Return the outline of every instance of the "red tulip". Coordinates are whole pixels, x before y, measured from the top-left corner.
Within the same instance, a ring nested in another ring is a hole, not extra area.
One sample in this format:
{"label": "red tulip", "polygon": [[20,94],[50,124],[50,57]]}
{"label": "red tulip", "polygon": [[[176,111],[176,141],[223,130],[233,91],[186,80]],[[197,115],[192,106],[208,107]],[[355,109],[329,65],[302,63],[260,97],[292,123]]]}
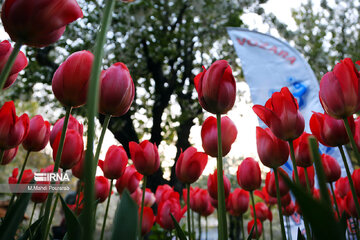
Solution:
{"label": "red tulip", "polygon": [[254,226],[254,227],[251,237],[253,239],[257,239],[261,236],[263,229],[261,221],[260,222],[257,218],[257,225],[256,223],[257,227],[257,231],[256,232],[256,228],[254,225],[255,223],[254,219],[252,219],[252,220],[248,222],[247,229],[249,235],[250,233],[250,232],[253,227]]}
{"label": "red tulip", "polygon": [[[343,121],[331,117],[325,113],[325,114],[314,112],[310,119],[310,128],[312,132],[317,139],[320,143],[326,146],[333,147],[340,146],[348,143],[349,139],[344,125]],[[352,131],[354,134],[355,128],[354,120],[351,115],[348,119]]]}
{"label": "red tulip", "polygon": [[289,191],[288,193],[281,197],[281,204],[282,206],[286,206],[290,204],[291,202],[291,197]]}
{"label": "red tulip", "polygon": [[[80,192],[80,196],[78,195],[76,195],[75,204],[67,204],[70,209],[77,215],[81,215],[79,214],[81,213],[84,206],[84,200],[83,202],[84,197],[84,193],[82,192]],[[78,205],[76,208],[76,203],[78,203]],[[76,210],[77,208],[77,212]]]}
{"label": "red tulip", "polygon": [[[207,184],[209,194],[212,198],[217,200],[218,196],[218,187],[217,174],[217,170],[216,168],[213,174],[209,174]],[[225,197],[226,199],[229,195],[231,186],[230,183],[229,179],[223,174],[224,187]]]}
{"label": "red tulip", "polygon": [[249,193],[243,189],[237,188],[230,194],[229,199],[231,207],[231,212],[233,216],[240,216],[246,212],[249,206]]}
{"label": "red tulip", "polygon": [[288,206],[283,206],[282,208],[282,212],[284,216],[290,216],[294,214],[295,210],[295,206],[293,202],[291,200],[290,204],[286,205]]}
{"label": "red tulip", "polygon": [[144,206],[148,207],[152,207],[154,204],[156,200],[155,194],[148,188],[146,188],[144,199]]}
{"label": "red tulip", "polygon": [[[350,191],[350,187],[348,178],[346,177],[342,177],[337,180],[335,184],[335,194],[342,198],[344,198],[349,191]],[[354,170],[352,177],[352,178],[354,182],[354,187],[359,190],[360,193],[360,181],[358,187],[357,182],[355,185],[355,181],[356,177],[354,177],[355,172],[358,172],[357,170]],[[360,173],[356,173],[358,174]],[[355,186],[356,185],[356,188]]]}
{"label": "red tulip", "polygon": [[166,185],[161,185],[157,187],[155,194],[156,199],[156,203],[158,204],[163,201],[170,199],[170,198],[174,198],[174,199],[179,201],[180,200],[180,196],[179,193],[174,191],[169,185],[165,184]]}
{"label": "red tulip", "polygon": [[[53,146],[53,144],[58,133],[62,131],[63,126],[65,117],[61,118],[62,119],[57,120],[52,129],[50,135],[50,145]],[[83,133],[83,125],[76,120],[71,114],[69,117],[69,119],[67,129],[71,129],[76,130],[82,137]]]}
{"label": "red tulip", "polygon": [[143,174],[148,176],[154,174],[159,168],[160,164],[160,160],[157,147],[156,144],[153,144],[147,140],[146,140],[138,144],[135,142],[130,142],[129,145],[130,155],[135,167],[139,173]]}
{"label": "red tulip", "polygon": [[333,182],[337,181],[341,176],[341,168],[339,164],[336,159],[331,156],[326,154],[322,154],[321,157],[321,161],[325,175],[326,179],[326,181],[330,183]]}
{"label": "red tulip", "polygon": [[119,194],[123,194],[122,193],[125,188],[128,189],[129,192],[132,193],[138,188],[140,180],[143,178],[143,177],[144,176],[137,172],[134,166],[135,165],[131,165],[127,167],[126,167],[123,175],[119,178],[117,180],[115,185]]}
{"label": "red tulip", "polygon": [[[32,193],[31,198],[31,200],[35,203],[40,203],[45,202],[46,198],[47,200],[48,192],[34,192],[36,193]],[[47,185],[45,184],[50,184],[50,182],[48,181],[37,181],[36,184]],[[45,171],[49,169],[41,169],[41,173],[45,172]]]}
{"label": "red tulip", "polygon": [[239,186],[247,191],[252,191],[257,189],[260,188],[261,182],[261,173],[259,165],[253,158],[249,157],[243,160],[239,166],[237,172],[237,179]]}
{"label": "red tulip", "polygon": [[[277,204],[277,199],[275,197],[271,197],[268,193],[266,189],[266,186],[264,186],[260,192],[260,190],[256,190],[254,191],[254,195],[255,195],[259,197],[265,201],[267,205],[273,205]],[[271,173],[269,172],[266,177],[268,178],[268,174],[270,176]]]}
{"label": "red tulip", "polygon": [[90,52],[84,50],[71,54],[59,67],[56,71],[53,77],[52,82],[52,89],[55,96],[62,104],[68,107],[79,107],[85,104],[87,95],[88,88],[94,55]]}
{"label": "red tulip", "polygon": [[[24,170],[22,177],[20,181],[20,184],[29,184],[32,180],[34,178],[34,174],[31,169],[28,169]],[[19,170],[18,168],[14,168],[12,174],[13,175],[8,178],[8,183],[11,184],[17,184],[18,178]]]}
{"label": "red tulip", "polygon": [[[347,213],[351,216],[355,218],[358,218],[357,210],[356,209],[354,199],[352,194],[351,191],[349,191],[344,199],[345,203],[345,206]],[[357,201],[360,202],[360,198],[356,196]]]}
{"label": "red tulip", "polygon": [[355,121],[355,129],[354,138],[356,145],[359,151],[360,147],[360,117],[357,117]]}
{"label": "red tulip", "polygon": [[15,1],[11,0],[7,0],[3,3],[1,17],[5,30],[13,41],[20,42],[33,47],[43,47],[51,44],[57,41],[63,34],[67,25],[79,18],[83,18],[83,14],[76,0],[47,0],[39,1],[17,0]]}
{"label": "red tulip", "polygon": [[297,139],[303,133],[304,129],[304,119],[299,111],[299,107],[297,101],[293,96],[287,87],[283,87],[280,92],[275,92],[270,99],[266,102],[265,106],[258,105],[254,105],[253,108],[254,111],[258,116],[272,131],[277,137],[285,141]]}
{"label": "red tulip", "polygon": [[234,77],[230,66],[227,61],[223,60],[218,60],[213,63],[207,71],[203,66],[204,71],[198,74],[194,79],[195,87],[198,93],[199,102],[203,109],[211,113],[216,114],[224,114],[228,112],[233,106],[235,101],[236,93],[236,85]]}
{"label": "red tulip", "polygon": [[177,178],[182,182],[188,184],[195,183],[201,175],[203,171],[206,166],[208,160],[208,156],[205,153],[201,152],[197,152],[197,149],[193,147],[188,147],[185,151],[181,153],[176,163],[175,171],[176,173]]}
{"label": "red tulip", "polygon": [[193,211],[198,212],[196,213],[202,214],[208,210],[208,206],[210,203],[210,197],[208,191],[205,189],[196,188],[199,190],[193,192],[195,193],[191,196],[190,196],[193,201],[193,205],[191,205],[191,201],[190,200],[190,205]]}
{"label": "red tulip", "polygon": [[[255,204],[255,210],[257,219],[261,221],[261,222],[265,221],[268,217],[269,208],[267,206],[264,202],[259,202]],[[253,214],[253,206],[251,206],[251,216],[254,217]]]}
{"label": "red tulip", "polygon": [[203,203],[206,205],[206,210],[201,212],[200,215],[204,217],[207,217],[211,215],[215,210],[215,209],[212,205],[210,201],[211,198],[209,197],[207,202]]}
{"label": "red tulip", "polygon": [[294,147],[295,158],[297,166],[305,168],[308,167],[312,166],[313,163],[312,160],[310,153],[310,148],[308,140],[309,137],[312,136],[311,134],[304,132],[299,138],[295,139],[293,143]]}
{"label": "red tulip", "polygon": [[[275,176],[274,172],[268,172],[266,176],[265,185],[267,193],[272,197],[277,197],[276,190]],[[284,174],[285,176],[289,176],[288,175],[283,169],[279,168],[278,171],[279,189],[279,192],[281,197],[285,195],[289,192],[289,188],[288,187],[284,181],[282,176],[279,173],[280,172]]]}
{"label": "red tulip", "polygon": [[[151,231],[151,229],[154,224],[156,218],[155,217],[152,209],[149,207],[144,206],[143,211],[142,225],[141,230],[141,235],[144,236]],[[139,220],[140,218],[140,213],[141,209],[139,207]]]}
{"label": "red tulip", "polygon": [[141,204],[142,198],[142,190],[139,188],[138,188],[132,193],[131,193],[130,197],[131,195],[131,197],[138,206],[142,205]]}
{"label": "red tulip", "polygon": [[[202,125],[201,133],[202,145],[205,152],[209,155],[213,157],[217,157],[218,155],[217,123],[217,119],[211,116],[206,119]],[[222,156],[226,156],[231,150],[231,146],[234,142],[237,136],[237,130],[235,125],[228,116],[226,116],[221,118],[221,130],[222,152]]]}
{"label": "red tulip", "polygon": [[335,118],[340,119],[346,118],[359,111],[360,107],[360,94],[359,90],[360,80],[360,76],[354,64],[350,58],[346,58],[335,65],[333,71],[326,73],[322,78],[320,82],[320,86],[319,97],[321,103],[326,113],[330,115]]}
{"label": "red tulip", "polygon": [[[298,174],[299,178],[299,182],[304,188],[308,188],[307,187],[305,172],[305,168],[301,167],[297,167]],[[307,168],[306,169],[308,174],[309,180],[308,178],[310,187],[312,190],[314,187],[314,178],[315,174],[314,167],[312,166]],[[295,182],[295,177],[294,172],[293,170],[292,177]]]}
{"label": "red tulip", "polygon": [[19,117],[16,115],[15,108],[13,101],[9,101],[2,106],[0,110],[0,149],[7,150],[15,147],[21,144],[24,140],[28,133],[29,127],[29,119],[27,114],[24,114]]}
{"label": "red tulip", "polygon": [[123,174],[125,170],[128,160],[127,154],[123,147],[121,146],[111,145],[113,146],[110,146],[106,154],[105,159],[103,164],[103,168],[104,176],[109,179],[115,179],[120,178]]}
{"label": "red tulip", "polygon": [[175,226],[172,220],[170,213],[173,215],[178,223],[183,216],[186,211],[186,205],[182,210],[181,208],[179,200],[178,200],[174,198],[171,198],[160,202],[158,206],[158,210],[156,218],[156,222],[163,228],[166,230],[171,230],[175,228]]}
{"label": "red tulip", "polygon": [[276,168],[286,163],[289,157],[289,147],[288,143],[278,138],[273,134],[269,128],[263,129],[260,127],[256,127],[256,131],[257,149],[261,162],[266,166],[270,168]]}
{"label": "red tulip", "polygon": [[98,200],[98,203],[101,203],[105,201],[109,194],[110,188],[110,184],[108,179],[102,176],[96,176],[95,179],[95,199]]}
{"label": "red tulip", "polygon": [[24,140],[22,144],[25,150],[30,151],[39,151],[43,149],[44,149],[48,142],[50,137],[50,124],[48,121],[44,121],[41,115],[36,115],[30,120],[29,127],[29,131],[27,136]]}
{"label": "red tulip", "polygon": [[84,160],[85,162],[85,151],[83,151],[81,159],[73,166],[71,170],[72,170],[72,174],[79,179],[83,180]]}
{"label": "red tulip", "polygon": [[133,81],[131,77],[128,69],[125,64],[119,62],[114,64],[106,70],[102,71],[100,78],[101,83],[100,84],[99,112],[106,115],[121,116],[125,114],[129,109],[133,101],[135,93],[135,89]]}
{"label": "red tulip", "polygon": [[5,165],[11,162],[15,157],[18,151],[18,145],[17,147],[9,149],[4,151],[3,157],[1,161],[1,165]]}
{"label": "red tulip", "polygon": [[[352,178],[355,190],[358,197],[360,197],[360,169],[356,169],[352,174]],[[349,186],[349,184],[347,181],[347,185]]]}
{"label": "red tulip", "polygon": [[[77,131],[70,129],[68,130],[67,130],[65,139],[62,153],[60,163],[60,167],[65,170],[67,169],[71,169],[79,160],[80,162],[83,152],[84,145],[82,137]],[[59,132],[54,142],[53,147],[53,158],[55,162],[56,158],[61,136],[61,132]]]}
{"label": "red tulip", "polygon": [[[28,63],[27,59],[25,55],[21,50],[18,54],[14,63],[7,79],[4,85],[3,89],[6,89],[12,85],[15,81],[20,71],[24,69],[28,64]],[[5,40],[0,43],[0,71],[1,73],[10,55],[13,50],[13,48],[9,42],[9,41]]]}

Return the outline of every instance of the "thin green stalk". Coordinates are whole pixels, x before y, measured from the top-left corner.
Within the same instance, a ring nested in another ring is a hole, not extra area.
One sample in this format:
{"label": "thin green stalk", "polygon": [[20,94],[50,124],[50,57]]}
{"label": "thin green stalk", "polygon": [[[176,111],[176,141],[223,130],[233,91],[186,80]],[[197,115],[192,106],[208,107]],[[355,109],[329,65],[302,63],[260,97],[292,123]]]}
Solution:
{"label": "thin green stalk", "polygon": [[281,229],[282,239],[285,240],[286,240],[286,236],[284,224],[282,212],[281,202],[280,195],[279,183],[278,176],[277,168],[273,168],[275,179],[276,189],[277,201],[279,217],[280,221]]}
{"label": "thin green stalk", "polygon": [[108,127],[111,117],[111,115],[106,115],[102,126],[102,129],[98,144],[96,150],[94,160],[95,158],[95,162],[94,167],[96,170],[96,166],[97,167],[100,154],[102,145],[106,131]]}
{"label": "thin green stalk", "polygon": [[32,213],[30,218],[28,227],[30,234],[30,240],[32,240],[33,236],[32,235],[31,228],[30,228],[34,214],[36,207],[37,203],[34,203]]}
{"label": "thin green stalk", "polygon": [[191,212],[191,220],[192,228],[191,226],[192,234],[192,238],[195,239],[195,235],[196,237],[195,232],[194,217],[194,211],[191,209],[190,208]]}
{"label": "thin green stalk", "polygon": [[298,174],[297,170],[297,166],[295,158],[293,143],[293,140],[289,140],[288,142],[290,147],[290,154],[293,166],[293,168],[295,176],[295,181],[298,185],[300,183]]}
{"label": "thin green stalk", "polygon": [[206,240],[208,240],[208,221],[206,216],[205,219],[205,226],[206,230],[205,228],[206,232]]}
{"label": "thin green stalk", "polygon": [[51,213],[49,221],[46,228],[45,235],[46,237],[49,233],[52,222],[55,212],[57,205],[58,200],[60,195],[61,194],[57,193],[56,196],[53,207],[51,211]]}
{"label": "thin green stalk", "polygon": [[311,188],[308,174],[307,169],[308,168],[304,168],[305,178],[308,191],[311,193]]}
{"label": "thin green stalk", "polygon": [[46,204],[44,201],[41,205],[41,207],[38,219],[43,215],[45,206]]}
{"label": "thin green stalk", "polygon": [[[66,113],[64,121],[62,130],[59,144],[55,160],[53,172],[55,173],[58,172],[59,167],[63,149],[66,133],[70,115],[72,108],[73,107],[66,107]],[[51,225],[51,221],[49,224],[48,221],[50,213],[53,195],[51,191],[48,195],[46,203],[45,212],[43,220],[41,224],[41,228],[42,232],[46,232],[47,225]],[[45,233],[43,236],[43,240],[44,240],[48,237]],[[55,181],[51,181],[51,184],[55,184]]]}
{"label": "thin green stalk", "polygon": [[265,240],[265,231],[266,233],[265,229],[264,222],[262,222],[263,227],[262,238],[264,240]]}
{"label": "thin green stalk", "polygon": [[15,62],[17,56],[20,51],[21,45],[22,47],[22,43],[21,41],[17,41],[14,46],[14,48],[11,53],[0,75],[0,89],[2,90],[9,75],[11,71],[12,67]]}
{"label": "thin green stalk", "polygon": [[76,205],[75,210],[75,214],[77,214],[79,205],[80,203],[80,197],[82,189],[82,183],[80,179],[80,184],[78,185],[80,185],[77,190]]}
{"label": "thin green stalk", "polygon": [[115,4],[115,0],[105,1],[105,7],[102,15],[101,28],[96,40],[95,56],[92,68],[87,98],[87,107],[88,131],[87,148],[85,158],[85,173],[84,208],[83,212],[84,216],[84,221],[82,221],[82,228],[84,233],[81,238],[84,240],[92,240],[94,237],[94,217],[93,213],[94,203],[95,164],[93,153],[95,133],[95,117],[97,113],[99,94],[99,79],[101,70],[101,66],[104,49],[104,46],[108,29],[111,22],[113,9]]}
{"label": "thin green stalk", "polygon": [[331,191],[333,198],[333,199],[335,206],[338,217],[339,220],[341,218],[338,206],[335,195],[333,187],[333,185],[334,184],[330,183],[329,182]]}
{"label": "thin green stalk", "polygon": [[103,240],[104,232],[106,224],[107,217],[110,203],[111,195],[113,184],[113,179],[111,179],[110,182],[110,188],[108,197],[107,202],[106,208],[104,216],[102,228],[101,233],[100,240]]}
{"label": "thin green stalk", "polygon": [[270,221],[270,239],[273,240],[273,234],[272,221]]}
{"label": "thin green stalk", "polygon": [[139,239],[142,239],[142,234],[141,236],[142,228],[142,224],[143,214],[144,204],[145,196],[147,181],[147,177],[145,174],[143,179],[142,194],[141,209],[140,213],[139,232]]}
{"label": "thin green stalk", "polygon": [[[308,175],[307,168],[304,168],[305,178],[306,183],[307,187],[307,191],[308,190],[311,195],[312,193],[310,183],[309,177]],[[309,223],[305,217],[304,219],[303,219],[306,232],[306,236],[307,236],[309,240],[311,236],[310,226],[309,228]]]}
{"label": "thin green stalk", "polygon": [[201,216],[202,215],[198,214],[198,224],[199,238],[197,239],[201,240]]}
{"label": "thin green stalk", "polygon": [[245,234],[243,220],[243,214],[241,214],[240,221],[242,236],[242,240],[245,240]]}
{"label": "thin green stalk", "polygon": [[355,142],[354,137],[352,133],[350,128],[348,119],[346,118],[347,119],[343,119],[343,120],[346,130],[348,136],[353,150],[354,152],[359,165],[360,165],[360,156],[357,146]]}
{"label": "thin green stalk", "polygon": [[[18,179],[17,184],[20,184],[20,182],[24,172],[26,164],[30,154],[30,151],[27,151],[27,153],[25,157],[25,159],[22,166],[20,174]],[[8,206],[8,208],[9,210],[12,205],[15,199],[16,195],[17,194],[12,194],[12,196]]]}
{"label": "thin green stalk", "polygon": [[0,150],[0,165],[2,165],[3,155],[4,157],[5,150],[1,149]]}
{"label": "thin green stalk", "polygon": [[191,219],[190,212],[190,184],[186,184],[187,192],[187,224],[188,228],[189,240],[191,240],[191,235],[192,237],[191,230],[191,221],[190,217]]}
{"label": "thin green stalk", "polygon": [[348,164],[346,159],[344,151],[342,147],[342,146],[337,147],[339,148],[343,161],[346,170],[347,178],[348,178],[350,187],[352,194],[356,209],[358,216],[360,216],[360,209],[359,202],[358,202],[356,193],[352,179]]}
{"label": "thin green stalk", "polygon": [[254,196],[253,195],[253,191],[250,191],[250,195],[252,203],[253,208],[254,222],[255,227],[256,239],[258,239],[258,235],[257,220],[255,206]]}
{"label": "thin green stalk", "polygon": [[218,192],[218,222],[219,220],[218,229],[218,239],[221,240],[226,240],[228,239],[227,228],[226,209],[225,204],[225,193],[224,188],[223,173],[222,152],[221,126],[221,114],[217,114],[217,127],[218,147],[217,168]]}

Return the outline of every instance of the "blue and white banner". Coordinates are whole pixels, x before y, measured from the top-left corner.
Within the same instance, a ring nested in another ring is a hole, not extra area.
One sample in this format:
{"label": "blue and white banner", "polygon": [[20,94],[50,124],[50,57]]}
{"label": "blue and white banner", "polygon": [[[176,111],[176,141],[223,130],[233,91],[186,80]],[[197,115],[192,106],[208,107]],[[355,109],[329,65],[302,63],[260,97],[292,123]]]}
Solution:
{"label": "blue and white banner", "polygon": [[[245,79],[250,87],[251,96],[253,104],[259,104],[264,105],[266,101],[270,98],[273,92],[278,91],[286,85],[298,101],[300,110],[305,120],[305,131],[311,133],[309,125],[309,121],[313,111],[320,112],[324,112],[318,98],[319,88],[319,84],[311,68],[307,62],[297,50],[292,47],[287,43],[269,35],[241,28],[228,28],[227,31],[234,45],[237,54],[240,60]],[[336,158],[342,168],[342,176],[346,176],[346,174],[339,150],[335,148],[320,146],[320,151]],[[299,216],[294,214],[291,218],[293,240],[297,238],[297,228],[299,227],[304,230]],[[283,167],[290,175],[292,172],[292,165],[290,160]],[[266,127],[264,123],[260,121],[260,126]]]}

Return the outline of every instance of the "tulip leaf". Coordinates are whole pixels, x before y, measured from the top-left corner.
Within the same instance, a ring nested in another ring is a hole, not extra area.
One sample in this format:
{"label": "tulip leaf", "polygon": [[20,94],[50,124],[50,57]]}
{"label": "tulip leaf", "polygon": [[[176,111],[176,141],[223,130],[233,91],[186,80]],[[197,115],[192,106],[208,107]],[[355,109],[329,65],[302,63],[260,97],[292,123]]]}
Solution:
{"label": "tulip leaf", "polygon": [[[31,225],[20,238],[17,239],[20,240],[25,240],[29,238],[32,233],[32,235],[33,237],[35,232],[36,233],[38,228],[40,225],[43,219],[43,217],[41,217]],[[38,239],[37,237],[36,239]]]}
{"label": "tulip leaf", "polygon": [[298,231],[297,240],[305,240],[305,238],[301,232],[300,228],[298,228]]}
{"label": "tulip leaf", "polygon": [[29,193],[22,193],[17,201],[9,208],[5,218],[0,227],[0,239],[14,239],[14,237],[18,228],[18,227],[24,218],[24,215],[31,196],[31,194]]}
{"label": "tulip leaf", "polygon": [[112,238],[111,239],[115,240],[119,239],[136,240],[138,232],[138,207],[137,205],[130,196],[126,189],[121,196],[121,200],[116,210],[114,219],[113,224]]}
{"label": "tulip leaf", "polygon": [[67,205],[61,195],[60,194],[60,198],[62,206],[64,211],[65,217],[66,226],[67,230],[67,237],[66,239],[72,240],[81,239],[82,234],[81,227],[81,226],[77,218],[73,212]]}
{"label": "tulip leaf", "polygon": [[345,239],[345,235],[342,229],[341,224],[336,221],[334,217],[333,212],[325,201],[319,201],[315,199],[306,191],[299,185],[293,183],[288,177],[284,175],[280,172],[285,182],[291,190],[299,204],[304,217],[308,220],[312,228],[313,233],[316,239]]}
{"label": "tulip leaf", "polygon": [[175,226],[176,233],[177,237],[181,240],[186,240],[186,236],[182,229],[181,228],[179,224],[176,220],[172,214],[171,212],[170,214],[172,219]]}
{"label": "tulip leaf", "polygon": [[255,224],[254,224],[250,231],[249,235],[248,236],[247,240],[251,240],[252,239],[252,235],[254,230]]}

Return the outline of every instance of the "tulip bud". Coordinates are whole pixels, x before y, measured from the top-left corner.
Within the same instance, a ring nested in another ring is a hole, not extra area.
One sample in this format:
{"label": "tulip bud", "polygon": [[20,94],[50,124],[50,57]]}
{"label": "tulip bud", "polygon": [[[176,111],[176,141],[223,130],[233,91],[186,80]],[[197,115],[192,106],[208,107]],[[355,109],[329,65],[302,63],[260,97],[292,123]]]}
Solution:
{"label": "tulip bud", "polygon": [[3,157],[1,161],[1,165],[5,165],[11,162],[15,157],[18,151],[18,145],[17,147],[9,149],[4,151]]}
{"label": "tulip bud", "polygon": [[193,211],[194,211],[200,214],[204,214],[208,209],[208,205],[210,204],[210,197],[208,192],[206,189],[202,189],[198,188],[198,190],[193,193],[193,196],[190,196],[193,201],[193,206],[191,206],[191,199],[190,201],[190,205]]}
{"label": "tulip bud", "polygon": [[[174,192],[173,189],[169,185],[165,184],[157,187],[155,194],[156,199],[156,203],[158,204],[162,201],[167,199],[171,197],[172,193]],[[180,200],[180,195],[179,198]]]}
{"label": "tulip bud", "polygon": [[[255,209],[257,220],[258,218],[261,222],[265,221],[268,217],[268,212],[269,210],[267,206],[264,202],[259,202],[255,204]],[[251,206],[251,216],[254,217],[253,214],[253,206]]]}
{"label": "tulip bud", "polygon": [[305,168],[308,167],[312,166],[313,163],[312,160],[310,153],[310,148],[308,140],[310,136],[313,136],[310,134],[305,132],[298,138],[293,141],[295,158],[297,166]]}
{"label": "tulip bud", "polygon": [[346,58],[335,65],[333,71],[326,73],[322,78],[320,82],[320,86],[319,97],[321,104],[326,113],[337,119],[342,119],[346,118],[359,111],[360,107],[360,94],[359,90],[360,80],[360,76],[354,64],[350,58]]}
{"label": "tulip bud", "polygon": [[341,169],[339,164],[336,159],[331,156],[326,154],[322,154],[321,157],[321,161],[326,179],[326,181],[330,183],[333,182],[337,181],[340,178],[341,174]]}
{"label": "tulip bud", "polygon": [[249,206],[249,193],[242,189],[238,188],[233,191],[233,192],[229,197],[229,199],[231,207],[232,212],[234,216],[240,216],[246,212]]}
{"label": "tulip bud", "polygon": [[43,149],[44,149],[48,142],[50,137],[50,124],[48,121],[44,121],[41,115],[36,115],[30,120],[29,127],[29,131],[27,136],[24,140],[22,144],[25,150],[30,151],[39,151]]}
{"label": "tulip bud", "polygon": [[303,116],[301,115],[297,101],[291,93],[287,87],[283,87],[280,92],[273,93],[271,98],[266,102],[265,106],[257,105],[253,105],[253,110],[257,115],[271,130],[275,136],[285,141],[293,140],[299,137],[303,133],[305,125]]}
{"label": "tulip bud", "polygon": [[260,188],[261,182],[261,173],[259,165],[253,158],[249,157],[243,160],[239,166],[237,172],[237,179],[239,186],[247,191],[252,191],[257,189]]}
{"label": "tulip bud", "polygon": [[256,127],[256,131],[257,149],[261,162],[266,166],[270,168],[276,168],[286,163],[289,157],[289,147],[288,143],[278,138],[273,134],[269,128],[263,129],[260,127]]}
{"label": "tulip bud", "polygon": [[261,236],[263,229],[262,224],[257,218],[257,230],[256,232],[256,227],[254,225],[255,222],[253,218],[252,220],[248,222],[247,229],[249,235],[250,233],[252,228],[254,227],[251,237],[251,239],[257,239]]}
{"label": "tulip bud", "polygon": [[132,142],[129,143],[129,147],[131,158],[137,171],[142,174],[148,176],[154,174],[159,168],[160,164],[160,160],[157,147],[156,148],[156,144],[153,144],[147,140],[145,140],[139,144]]}
{"label": "tulip bud", "polygon": [[85,155],[86,157],[85,151],[83,151],[81,159],[73,166],[71,170],[72,170],[72,174],[79,179],[83,180],[83,173],[84,167]]}
{"label": "tulip bud", "polygon": [[[274,172],[268,172],[266,176],[265,185],[267,193],[272,197],[277,197],[276,188],[275,176]],[[289,189],[282,176],[279,172],[283,173],[285,176],[289,176],[288,175],[283,169],[279,168],[278,171],[279,190],[279,193],[281,197],[285,195],[289,192]]]}
{"label": "tulip bud", "polygon": [[[325,114],[314,112],[310,119],[310,128],[313,134],[317,139],[320,143],[326,146],[333,147],[340,146],[348,143],[349,139],[344,125],[343,121],[331,117],[325,113]],[[352,115],[348,119],[351,130],[354,135],[355,125]]]}
{"label": "tulip bud", "polygon": [[[31,169],[28,169],[24,170],[24,171],[20,181],[20,184],[29,184],[32,180],[34,178],[34,174]],[[8,183],[11,184],[17,184],[18,180],[19,169],[18,168],[14,168],[12,172],[12,177],[11,175],[8,179]]]}
{"label": "tulip bud", "polygon": [[[66,134],[63,149],[60,162],[60,167],[65,170],[70,169],[79,161],[80,161],[82,156],[84,145],[83,140],[82,138],[77,131],[70,129],[66,131]],[[59,132],[55,139],[53,146],[53,158],[55,162],[56,158],[56,157],[59,145],[60,144],[61,132]]]}
{"label": "tulip bud", "polygon": [[125,188],[128,189],[128,190],[130,194],[132,193],[138,188],[140,180],[143,178],[143,177],[144,176],[137,172],[134,166],[135,165],[131,165],[127,167],[126,167],[123,175],[119,178],[117,180],[115,185],[119,194],[123,194],[122,193]]}
{"label": "tulip bud", "polygon": [[201,175],[203,171],[206,166],[208,160],[208,156],[204,153],[200,152],[197,152],[197,149],[193,147],[188,147],[185,151],[181,153],[176,163],[175,170],[177,178],[182,182],[188,184],[195,183]]}
{"label": "tulip bud", "polygon": [[13,101],[9,101],[2,106],[0,110],[0,149],[5,150],[13,148],[19,145],[23,142],[27,135],[29,130],[29,119],[27,114],[24,114],[19,117],[17,117],[15,110],[15,106]]}
{"label": "tulip bud", "polygon": [[281,204],[282,206],[286,206],[290,204],[291,202],[291,197],[289,191],[288,193],[281,197]]}
{"label": "tulip bud", "polygon": [[295,210],[295,206],[293,202],[291,200],[290,204],[286,205],[288,206],[283,206],[282,208],[282,212],[284,216],[290,216],[294,214]]}
{"label": "tulip bud", "polygon": [[186,211],[186,205],[182,210],[181,208],[179,200],[178,200],[174,198],[171,198],[160,202],[158,206],[158,210],[156,218],[156,222],[163,228],[166,230],[171,230],[175,228],[175,226],[170,214],[170,212],[178,223],[183,216]]}
{"label": "tulip bud", "polygon": [[[217,119],[211,116],[206,119],[202,125],[201,133],[202,145],[205,153],[213,157],[218,157],[218,148],[217,143],[218,145],[217,128]],[[226,116],[221,118],[221,130],[222,152],[222,156],[226,156],[231,150],[231,146],[234,142],[236,138],[237,134],[237,130],[235,125],[228,116]]]}
{"label": "tulip bud", "polygon": [[[156,218],[155,217],[152,209],[149,207],[144,206],[143,211],[142,225],[141,230],[141,235],[144,236],[148,233],[149,233],[154,224]],[[141,209],[139,207],[139,220],[140,218],[140,213]]]}
{"label": "tulip bud", "polygon": [[[301,167],[297,167],[298,174],[299,178],[299,183],[305,188],[307,188],[306,177],[305,172],[305,168]],[[314,185],[314,179],[315,173],[314,168],[312,165],[311,167],[307,167],[306,170],[308,174],[309,180],[308,178],[309,184],[311,189],[313,189]],[[293,181],[295,181],[295,177],[294,172],[293,170],[292,177]]]}
{"label": "tulip bud", "polygon": [[[344,199],[345,203],[345,207],[348,214],[352,217],[357,218],[359,217],[357,213],[357,211],[355,205],[354,199],[352,194],[351,191],[349,191]],[[359,203],[360,201],[360,199],[357,195],[356,198]]]}
{"label": "tulip bud", "polygon": [[[19,72],[25,68],[28,64],[28,63],[27,59],[25,55],[21,50],[18,54],[14,63],[7,79],[4,85],[3,89],[6,89],[12,85],[15,81],[17,77]],[[0,43],[0,71],[1,73],[10,55],[13,50],[13,48],[9,42],[9,41],[5,40]]]}
{"label": "tulip bud", "polygon": [[128,160],[127,154],[123,147],[119,146],[111,145],[106,154],[104,162],[103,167],[104,176],[109,179],[115,179],[120,178],[123,174],[125,170]]}
{"label": "tulip bud", "polygon": [[[213,174],[209,174],[207,184],[209,194],[212,198],[217,200],[218,198],[218,187],[217,174],[217,170],[216,168]],[[225,197],[226,199],[229,195],[231,186],[230,183],[229,179],[223,174],[224,187]]]}
{"label": "tulip bud", "polygon": [[2,22],[6,32],[7,32],[12,40],[16,42],[20,42],[33,47],[44,47],[57,41],[63,34],[67,25],[79,18],[83,18],[83,14],[76,0],[47,0],[39,1],[17,0],[15,1],[7,0],[3,3],[1,15]]}
{"label": "tulip bud", "polygon": [[[65,117],[62,118],[56,121],[51,131],[50,136],[50,143],[51,147],[52,147],[56,137],[59,132],[62,132],[62,130],[64,122]],[[69,117],[69,119],[67,129],[72,129],[76,131],[82,136],[83,134],[83,125],[76,120],[71,114]]]}
{"label": "tulip bud", "polygon": [[195,87],[198,93],[199,102],[203,109],[211,113],[216,114],[226,114],[233,106],[235,101],[236,93],[236,85],[234,77],[230,66],[227,61],[223,60],[219,60],[214,62],[208,70],[203,67],[204,71],[198,74],[194,79]]}
{"label": "tulip bud", "polygon": [[[337,180],[335,184],[335,194],[339,196],[340,198],[344,198],[349,191],[350,191],[350,187],[348,178],[346,177],[342,177]],[[356,180],[357,177],[354,177],[354,174],[358,175],[359,174],[360,176],[360,172],[359,172],[356,170],[353,171],[352,177],[354,184],[355,189],[359,189],[359,191],[355,191],[360,193],[360,181]],[[358,183],[355,183],[356,182]]]}
{"label": "tulip bud", "polygon": [[[360,169],[356,169],[352,174],[352,178],[355,190],[358,197],[360,196]],[[347,180],[347,184],[349,187],[349,183]]]}
{"label": "tulip bud", "polygon": [[95,189],[95,200],[98,200],[98,203],[101,203],[105,201],[109,194],[110,188],[110,184],[108,179],[102,176],[96,176],[95,179],[95,185],[94,183]]}
{"label": "tulip bud", "polygon": [[85,51],[76,52],[70,55],[59,67],[56,71],[53,77],[52,82],[52,89],[55,96],[64,106],[76,108],[81,106],[85,104],[86,102],[88,87],[94,56],[91,52],[83,50]]}
{"label": "tulip bud", "polygon": [[144,202],[144,206],[148,207],[152,207],[154,204],[156,200],[155,194],[148,188],[147,187],[145,191]]}
{"label": "tulip bud", "polygon": [[131,77],[128,69],[125,64],[119,62],[114,64],[106,70],[101,72],[100,81],[100,91],[99,110],[102,114],[106,115],[121,116],[125,114],[129,109],[133,101],[135,93],[135,89],[133,81]]}

